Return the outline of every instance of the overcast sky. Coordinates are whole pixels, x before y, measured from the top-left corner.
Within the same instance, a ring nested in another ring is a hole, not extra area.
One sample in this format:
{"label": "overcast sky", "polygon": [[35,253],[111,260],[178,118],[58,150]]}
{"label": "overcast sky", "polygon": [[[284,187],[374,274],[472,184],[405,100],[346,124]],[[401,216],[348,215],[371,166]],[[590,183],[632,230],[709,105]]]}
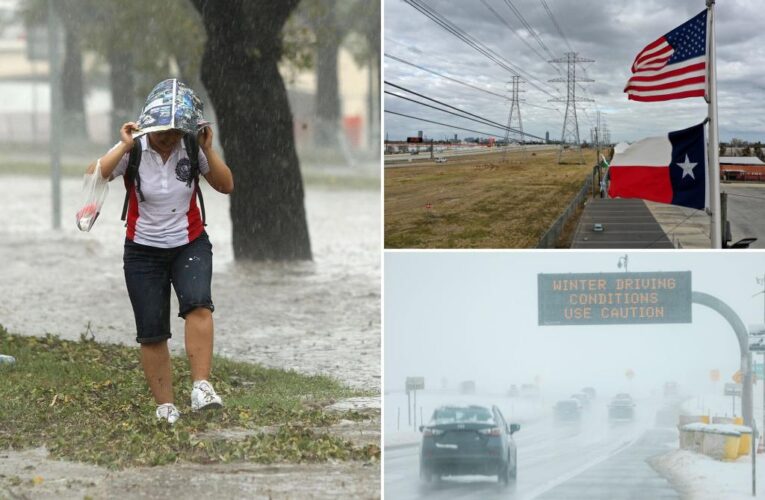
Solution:
{"label": "overcast sky", "polygon": [[[425,376],[426,388],[439,389],[444,378],[452,389],[461,380],[476,380],[480,388],[506,391],[510,384],[530,383],[539,375],[545,388],[571,392],[589,384],[605,392],[627,390],[646,393],[660,389],[665,381],[677,381],[686,389],[709,390],[709,370],[719,369],[725,383],[739,367],[739,349],[737,339],[728,323],[719,314],[703,306],[693,305],[691,324],[604,326],[537,326],[537,273],[622,272],[616,265],[624,252],[385,252],[384,377],[386,392],[403,390],[405,376]],[[692,290],[713,294],[733,308],[745,324],[763,323],[763,295],[752,296],[763,288],[754,279],[764,271],[763,253],[731,253],[685,252],[629,252],[629,272],[668,271],[692,271]],[[634,388],[629,387],[625,374],[627,368],[635,371]]]}
{"label": "overcast sky", "polygon": [[[654,103],[628,101],[623,91],[633,59],[644,46],[686,21],[705,8],[705,0],[613,0],[606,2],[591,0],[546,0],[574,52],[597,62],[581,65],[595,83],[582,83],[577,89],[578,96],[595,98],[595,103],[583,103],[586,111],[579,110],[580,138],[589,140],[598,108],[606,119],[613,141],[638,139],[688,127],[702,121],[707,115],[707,106],[702,97]],[[720,0],[716,6],[720,134],[723,141],[736,137],[751,140],[765,140],[765,11],[761,0]],[[511,74],[452,35],[402,0],[386,0],[384,10],[384,52],[497,93],[505,93]],[[519,39],[524,37],[541,56],[546,53],[521,25],[504,0],[425,0],[430,7],[534,78],[533,83],[565,99],[565,85],[545,82],[560,76],[554,68]],[[386,80],[500,123],[506,123],[510,102],[444,79],[385,57],[384,76]],[[524,131],[542,137],[548,130],[552,139],[560,139],[565,105],[548,102],[549,96],[526,83],[521,106]],[[539,0],[511,0],[553,54],[561,58],[568,49]],[[385,113],[385,130],[391,140],[404,138],[421,130],[433,138],[477,136],[473,133],[421,122]],[[385,95],[385,109],[473,129],[503,135],[501,131]],[[533,106],[558,107],[559,111],[541,109]],[[495,10],[499,17],[485,6],[484,1]],[[517,36],[505,23],[516,29]]]}

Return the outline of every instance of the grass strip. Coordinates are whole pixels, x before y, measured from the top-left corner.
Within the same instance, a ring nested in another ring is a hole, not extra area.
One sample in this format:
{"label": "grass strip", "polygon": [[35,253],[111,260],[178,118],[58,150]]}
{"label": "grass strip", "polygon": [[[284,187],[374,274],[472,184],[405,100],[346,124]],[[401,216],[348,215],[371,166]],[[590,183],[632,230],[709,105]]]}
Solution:
{"label": "grass strip", "polygon": [[[504,161],[502,153],[489,153],[450,158],[446,164],[440,164],[424,159],[403,167],[389,167],[384,169],[385,199],[385,228],[384,243],[386,248],[533,248],[579,190],[592,169],[590,164],[558,164],[558,150],[527,151],[524,157],[520,152],[509,153]],[[590,160],[594,157],[594,152],[586,150],[583,155]]]}
{"label": "grass strip", "polygon": [[[0,365],[0,448],[21,449],[45,445],[54,457],[97,464],[111,468],[160,465],[182,461],[205,463],[244,461],[263,463],[287,462],[296,463],[332,460],[380,460],[379,445],[358,446],[331,433],[330,426],[342,420],[364,420],[371,416],[351,411],[341,414],[324,411],[324,407],[339,399],[370,394],[347,388],[327,376],[311,376],[215,357],[211,381],[224,399],[224,409],[191,413],[189,397],[191,387],[188,363],[184,357],[173,356],[175,400],[183,416],[174,426],[159,422],[154,415],[155,406],[139,363],[139,348],[100,343],[83,336],[80,341],[66,341],[52,335],[37,337],[11,334],[0,325],[0,353],[16,356],[16,364]],[[239,438],[225,437],[227,429],[238,431]]]}

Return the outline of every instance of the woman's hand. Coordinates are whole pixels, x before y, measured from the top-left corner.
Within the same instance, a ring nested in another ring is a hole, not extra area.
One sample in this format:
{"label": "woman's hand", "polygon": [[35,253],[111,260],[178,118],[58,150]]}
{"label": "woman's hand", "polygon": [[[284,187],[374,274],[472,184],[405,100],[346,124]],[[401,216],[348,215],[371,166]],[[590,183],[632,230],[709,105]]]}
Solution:
{"label": "woman's hand", "polygon": [[198,143],[201,149],[206,153],[212,146],[213,133],[211,127],[205,126],[198,134]]}
{"label": "woman's hand", "polygon": [[120,135],[121,141],[128,149],[132,149],[134,144],[134,140],[132,136],[132,131],[139,131],[140,129],[135,122],[126,122],[120,129]]}

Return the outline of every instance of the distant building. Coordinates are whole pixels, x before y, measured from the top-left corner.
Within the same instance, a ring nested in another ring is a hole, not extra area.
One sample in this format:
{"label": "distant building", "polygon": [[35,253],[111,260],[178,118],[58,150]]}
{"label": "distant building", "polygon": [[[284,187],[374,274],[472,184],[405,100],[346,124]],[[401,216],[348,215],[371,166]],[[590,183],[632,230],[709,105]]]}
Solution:
{"label": "distant building", "polygon": [[423,137],[423,131],[421,130],[419,131],[418,132],[418,137],[422,139]]}
{"label": "distant building", "polygon": [[545,142],[548,143],[549,141],[549,131],[546,131],[545,136]]}
{"label": "distant building", "polygon": [[455,143],[458,142],[458,136],[455,132],[454,137],[454,139],[453,139]]}
{"label": "distant building", "polygon": [[726,180],[751,181],[765,181],[765,163],[756,157],[726,156],[719,157],[720,167],[720,177]]}

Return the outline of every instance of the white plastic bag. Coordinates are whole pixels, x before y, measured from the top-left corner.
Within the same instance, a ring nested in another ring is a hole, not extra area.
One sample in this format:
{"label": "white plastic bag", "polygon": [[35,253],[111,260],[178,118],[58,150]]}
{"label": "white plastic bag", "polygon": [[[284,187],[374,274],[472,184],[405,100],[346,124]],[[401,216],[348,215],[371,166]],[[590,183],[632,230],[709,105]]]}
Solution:
{"label": "white plastic bag", "polygon": [[97,162],[95,170],[92,174],[85,174],[83,181],[83,192],[85,196],[83,205],[76,215],[76,222],[79,230],[87,232],[91,229],[99,215],[104,201],[108,193],[108,180],[103,178],[101,174],[100,158]]}

